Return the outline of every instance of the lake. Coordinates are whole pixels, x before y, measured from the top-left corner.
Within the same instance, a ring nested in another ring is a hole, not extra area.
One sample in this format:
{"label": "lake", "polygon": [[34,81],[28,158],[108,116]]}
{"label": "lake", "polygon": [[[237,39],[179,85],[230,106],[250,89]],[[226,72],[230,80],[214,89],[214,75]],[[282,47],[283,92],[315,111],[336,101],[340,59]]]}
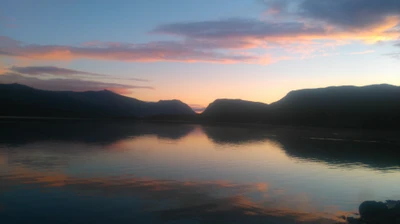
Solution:
{"label": "lake", "polygon": [[166,124],[142,123],[126,121],[114,122],[76,121],[1,121],[0,129],[0,223],[38,223],[42,224],[65,223],[252,223],[343,223],[343,216],[356,216],[359,204],[366,200],[400,200],[400,147],[398,135],[394,133],[326,130],[299,128],[266,127],[258,126]]}

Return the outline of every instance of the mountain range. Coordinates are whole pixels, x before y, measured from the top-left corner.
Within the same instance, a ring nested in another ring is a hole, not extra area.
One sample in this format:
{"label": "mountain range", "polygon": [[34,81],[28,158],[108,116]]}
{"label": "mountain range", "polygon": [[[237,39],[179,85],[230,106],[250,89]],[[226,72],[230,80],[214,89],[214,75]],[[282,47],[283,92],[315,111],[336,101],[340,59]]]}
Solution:
{"label": "mountain range", "polygon": [[236,99],[217,99],[207,107],[203,113],[198,115],[187,105],[177,100],[153,102],[146,102],[120,95],[106,90],[100,91],[77,92],[63,91],[49,91],[34,89],[30,87],[17,84],[0,84],[0,100],[3,108],[0,112],[0,116],[66,117],[127,117],[144,118],[152,120],[183,120],[197,122],[263,123],[261,124],[308,126],[374,128],[397,128],[400,123],[400,87],[386,84],[360,87],[350,86],[331,87],[315,89],[308,89],[292,91],[280,100],[271,104],[267,104]]}
{"label": "mountain range", "polygon": [[195,112],[189,106],[177,100],[173,100],[154,102],[146,102],[120,95],[107,90],[99,91],[76,92],[68,91],[52,91],[40,90],[18,84],[0,84],[0,101],[3,109],[0,112],[0,116],[19,116],[42,117],[81,117],[85,118],[128,117],[132,118],[150,116],[161,114],[195,115]]}
{"label": "mountain range", "polygon": [[[315,89],[308,89],[292,91],[280,100],[274,103],[270,104],[255,103],[241,100],[215,100],[202,114],[204,120],[232,122],[252,122],[283,125],[312,126],[339,127],[377,128],[396,127],[400,124],[400,87],[383,84],[381,85],[373,85],[361,87],[349,86],[331,87]],[[238,111],[233,109],[238,107]]]}

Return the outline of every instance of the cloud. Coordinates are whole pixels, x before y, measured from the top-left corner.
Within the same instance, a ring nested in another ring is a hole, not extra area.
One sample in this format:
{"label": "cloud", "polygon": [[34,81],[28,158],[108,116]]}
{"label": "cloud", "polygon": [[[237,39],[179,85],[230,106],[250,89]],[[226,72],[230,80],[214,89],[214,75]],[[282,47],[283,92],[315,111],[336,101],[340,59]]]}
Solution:
{"label": "cloud", "polygon": [[[169,35],[181,38],[183,42],[190,46],[202,49],[233,50],[238,50],[261,49],[272,52],[276,49],[284,50],[292,56],[274,57],[275,56],[263,57],[270,63],[296,57],[302,58],[311,56],[326,55],[337,46],[349,44],[355,41],[360,41],[366,43],[375,43],[379,41],[389,41],[398,39],[400,35],[400,29],[396,29],[397,24],[397,20],[392,18],[377,25],[366,28],[354,29],[344,27],[336,26],[315,20],[300,18],[296,13],[292,12],[292,15],[286,16],[291,20],[274,22],[261,20],[240,18],[191,22],[185,22],[166,24],[157,27],[150,33]],[[281,10],[288,10],[284,13],[289,14],[289,8],[293,8],[294,2],[301,2],[299,1],[273,3],[276,1],[268,1],[264,4],[272,4],[273,7],[277,7]]]}
{"label": "cloud", "polygon": [[[334,39],[332,31],[318,24],[308,24],[301,22],[273,22],[242,18],[233,18],[235,19],[216,20],[167,24],[155,28],[151,33],[175,36],[182,38],[184,42],[191,46],[198,47],[204,49],[235,50],[244,50],[261,48],[267,51],[276,48],[282,49],[294,52],[293,48],[296,48],[296,52],[301,54],[305,51],[309,52],[318,50],[318,48],[311,48],[311,44],[315,46],[312,41],[322,41]],[[269,56],[269,58],[264,56],[263,59],[268,59],[268,64],[289,58],[288,56],[280,57]]]}
{"label": "cloud", "polygon": [[400,1],[396,0],[381,1],[377,0],[328,0],[324,1],[316,0],[263,0],[263,4],[267,7],[267,13],[285,15],[284,19],[269,18],[269,20],[263,20],[240,18],[202,21],[182,22],[161,25],[152,30],[150,33],[170,35],[180,37],[191,44],[205,48],[228,49],[244,49],[265,47],[272,44],[279,43],[300,44],[318,41],[325,41],[329,40],[341,42],[346,41],[362,41],[370,43],[397,39],[400,35],[400,30],[396,27],[400,26]]}
{"label": "cloud", "polygon": [[89,77],[98,77],[108,79],[113,79],[117,80],[119,79],[124,80],[128,80],[145,82],[150,81],[146,79],[134,78],[116,78],[97,73],[88,72],[70,69],[57,67],[53,66],[27,66],[25,67],[13,66],[10,68],[8,68],[9,71],[25,75],[34,76],[38,76],[42,75],[47,74],[55,76],[80,76],[85,75]]}
{"label": "cloud", "polygon": [[10,71],[27,75],[38,75],[47,74],[59,76],[87,75],[102,76],[104,76],[103,75],[95,73],[80,71],[71,69],[61,68],[53,66],[30,66],[24,67],[14,66],[8,69],[10,70]]}
{"label": "cloud", "polygon": [[201,39],[224,39],[228,38],[248,40],[257,39],[280,38],[285,37],[297,37],[313,35],[317,35],[319,36],[328,34],[324,27],[308,25],[300,22],[290,22],[278,23],[262,21],[253,19],[236,18],[234,19],[208,21],[196,22],[178,23],[162,25],[153,30],[152,33],[157,33],[181,36],[186,38]]}
{"label": "cloud", "polygon": [[57,91],[98,91],[106,89],[122,94],[129,94],[134,89],[155,89],[150,86],[140,86],[123,84],[111,83],[107,83],[94,81],[90,81],[78,79],[41,79],[33,77],[28,77],[21,75],[17,73],[8,72],[0,75],[0,83],[9,84],[13,83],[17,83],[30,86],[34,88]]}
{"label": "cloud", "polygon": [[376,52],[373,50],[364,50],[366,51],[356,52],[351,52],[350,55],[359,55],[366,54],[370,54]]}
{"label": "cloud", "polygon": [[400,20],[400,1],[396,0],[322,0],[304,0],[300,5],[299,10],[302,16],[318,20],[322,20],[331,24],[340,26],[341,27],[356,29],[362,29],[379,26],[394,20],[398,24]]}
{"label": "cloud", "polygon": [[400,52],[395,52],[397,53],[388,53],[383,55],[391,57],[395,59],[400,59]]}
{"label": "cloud", "polygon": [[0,48],[14,48],[19,46],[23,43],[20,41],[18,41],[13,39],[6,36],[0,36]]}
{"label": "cloud", "polygon": [[[384,54],[384,56],[388,56],[393,58],[395,59],[399,59],[400,61],[400,52],[393,52],[395,53],[390,53]],[[400,42],[398,42],[393,45],[396,47],[400,47]]]}
{"label": "cloud", "polygon": [[[201,49],[179,42],[170,41],[158,42],[152,42],[144,44],[108,43],[97,43],[89,45],[79,46],[49,45],[27,45],[7,37],[0,37],[0,51],[8,52],[9,54],[18,55],[22,57],[27,57],[31,59],[50,60],[62,61],[65,60],[82,59],[105,60],[140,62],[170,61],[189,62],[200,62],[231,63],[240,62],[257,63],[264,60],[260,56],[247,54],[235,53],[224,53],[217,51],[208,49]],[[7,42],[12,44],[8,45]]]}
{"label": "cloud", "polygon": [[182,37],[191,41],[195,40],[201,43],[218,43],[221,48],[239,48],[241,45],[243,48],[256,47],[260,47],[269,43],[280,43],[284,42],[299,43],[306,41],[329,40],[360,40],[370,42],[375,42],[379,40],[393,40],[398,38],[400,31],[390,30],[397,25],[397,21],[393,19],[371,29],[364,29],[354,30],[331,26],[314,21],[302,22],[271,22],[252,19],[237,18],[235,19],[219,20],[196,22],[177,23],[162,25],[153,30],[152,33],[164,34]]}
{"label": "cloud", "polygon": [[11,53],[4,51],[0,50],[0,57],[1,55],[6,56],[10,56],[15,57],[19,56],[19,55],[12,53]]}
{"label": "cloud", "polygon": [[285,13],[288,11],[289,7],[291,2],[288,0],[260,0],[260,2],[264,4],[267,8],[266,14],[270,14],[273,15]]}
{"label": "cloud", "polygon": [[[313,53],[326,54],[325,49],[330,49],[334,46],[348,44],[354,41],[369,43],[398,40],[400,36],[400,1],[396,0],[283,0],[260,0],[267,9],[268,16],[262,20],[251,18],[238,18],[197,21],[178,22],[159,25],[149,32],[152,34],[169,35],[179,39],[175,41],[155,41],[141,44],[133,43],[90,41],[77,45],[43,45],[23,43],[8,37],[0,36],[0,55],[8,57],[24,57],[34,60],[45,60],[60,61],[81,59],[122,61],[133,62],[157,62],[161,61],[174,62],[246,63],[267,64],[282,60],[278,57],[271,56],[272,49],[282,49],[293,55],[300,57]],[[256,54],[252,49],[259,50]]]}

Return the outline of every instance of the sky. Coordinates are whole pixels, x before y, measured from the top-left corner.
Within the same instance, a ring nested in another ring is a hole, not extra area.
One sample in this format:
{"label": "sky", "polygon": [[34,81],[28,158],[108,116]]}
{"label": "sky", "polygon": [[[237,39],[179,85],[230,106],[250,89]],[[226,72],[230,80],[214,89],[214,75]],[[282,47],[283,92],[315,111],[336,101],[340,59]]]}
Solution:
{"label": "sky", "polygon": [[343,85],[354,85],[359,86],[385,83],[400,86],[400,1],[396,0],[180,0],[79,1],[75,0],[0,0],[0,83],[19,83],[42,89],[83,91],[108,89],[124,95],[147,101],[179,99],[199,112],[217,98],[229,98],[271,103],[283,97],[291,90]]}

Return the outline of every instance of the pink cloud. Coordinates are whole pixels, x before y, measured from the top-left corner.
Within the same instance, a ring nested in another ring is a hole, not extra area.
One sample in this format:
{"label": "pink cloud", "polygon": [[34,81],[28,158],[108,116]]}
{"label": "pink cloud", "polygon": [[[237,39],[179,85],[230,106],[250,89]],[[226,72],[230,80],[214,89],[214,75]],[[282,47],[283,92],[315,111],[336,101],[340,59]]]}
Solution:
{"label": "pink cloud", "polygon": [[393,30],[400,22],[400,17],[392,16],[394,17],[387,17],[383,20],[372,24],[366,28],[352,27],[342,27],[320,22],[303,20],[308,22],[274,22],[240,18],[221,20],[215,20],[195,22],[188,22],[167,24],[159,26],[152,31],[152,33],[163,34],[181,37],[193,41],[208,43],[221,43],[217,46],[224,46],[224,48],[238,48],[237,42],[241,43],[239,46],[246,46],[259,47],[260,44],[285,42],[296,43],[300,43],[304,41],[329,40],[355,40],[369,42],[375,42],[381,40],[396,40],[400,34],[400,30]]}
{"label": "pink cloud", "polygon": [[[133,62],[156,62],[160,61],[187,62],[236,63],[246,63],[265,64],[277,62],[281,59],[273,57],[267,51],[272,48],[278,48],[300,57],[308,56],[313,53],[319,53],[326,54],[325,50],[340,45],[347,44],[353,41],[361,41],[367,43],[375,43],[379,41],[394,41],[400,36],[400,29],[395,29],[400,23],[400,16],[390,14],[390,7],[385,7],[377,16],[379,20],[357,26],[358,23],[347,25],[335,14],[324,16],[319,14],[306,3],[315,1],[313,0],[304,0],[300,7],[306,7],[308,13],[303,15],[297,12],[289,16],[292,21],[287,20],[278,22],[241,18],[165,24],[155,28],[151,33],[175,36],[181,40],[175,41],[158,41],[140,44],[132,43],[93,41],[74,46],[62,45],[46,45],[28,44],[6,37],[0,37],[0,55],[8,57],[23,57],[35,60],[46,60],[59,61],[83,59],[98,60],[107,60]],[[270,8],[280,13],[290,14],[288,10],[291,1],[266,0],[265,4],[269,4]],[[250,53],[249,49],[261,49],[265,52],[257,53]],[[322,3],[317,6],[326,11],[326,4]],[[346,6],[340,4],[335,6],[346,11]],[[314,19],[319,16],[324,17],[321,21]],[[295,16],[302,19],[294,20],[290,16]],[[372,3],[376,0],[368,0]]]}
{"label": "pink cloud", "polygon": [[[268,0],[263,3],[270,5],[269,9],[272,9],[286,18],[281,22],[239,18],[232,19],[191,22],[184,22],[167,24],[156,27],[151,33],[169,35],[183,38],[184,42],[191,46],[206,49],[238,50],[259,49],[269,50],[275,48],[282,49],[291,54],[285,58],[294,58],[294,56],[302,58],[322,54],[326,55],[328,50],[332,50],[338,46],[348,44],[355,41],[369,44],[381,41],[389,41],[396,40],[400,35],[400,30],[395,28],[400,22],[400,17],[390,16],[378,21],[371,23],[364,27],[348,26],[342,26],[300,17],[294,13],[290,14],[288,10],[293,1],[282,1]],[[274,57],[269,57],[269,63],[279,61],[281,59]],[[296,15],[297,19],[293,20]]]}
{"label": "pink cloud", "polygon": [[60,61],[65,60],[84,59],[141,62],[169,61],[188,62],[203,62],[226,63],[246,62],[251,63],[257,63],[263,59],[256,55],[243,54],[237,53],[224,53],[216,51],[212,49],[202,49],[190,46],[186,44],[178,42],[152,42],[144,44],[106,43],[99,42],[91,43],[86,43],[82,46],[46,45],[27,45],[7,37],[0,37],[0,54],[7,56],[13,56],[26,57],[31,59],[52,60]]}

